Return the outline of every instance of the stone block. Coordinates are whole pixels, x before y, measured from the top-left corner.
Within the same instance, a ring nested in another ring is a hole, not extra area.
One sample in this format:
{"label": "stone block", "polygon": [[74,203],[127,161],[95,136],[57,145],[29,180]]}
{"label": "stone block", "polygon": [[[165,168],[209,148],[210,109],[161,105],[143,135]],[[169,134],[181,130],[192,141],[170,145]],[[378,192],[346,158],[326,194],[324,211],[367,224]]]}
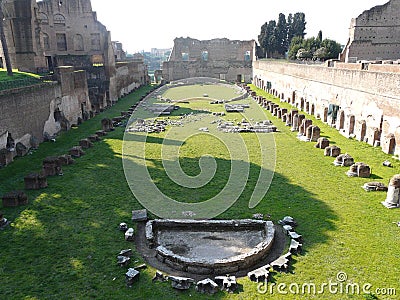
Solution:
{"label": "stone block", "polygon": [[130,287],[132,286],[134,282],[138,280],[140,274],[139,271],[138,271],[133,268],[129,268],[125,275],[126,277],[126,282],[128,287]]}
{"label": "stone block", "polygon": [[382,151],[387,154],[394,154],[396,146],[395,134],[389,134],[381,138],[381,143]]}
{"label": "stone block", "polygon": [[132,211],[132,221],[135,222],[146,221],[148,220],[147,211],[148,210],[144,209],[142,210],[138,210]]}
{"label": "stone block", "polygon": [[90,135],[87,139],[91,142],[93,143],[99,141],[100,141],[100,137],[96,134],[92,135]]}
{"label": "stone block", "polygon": [[112,130],[113,128],[113,122],[108,118],[103,118],[101,122],[102,126],[102,130],[106,132],[108,132]]}
{"label": "stone block", "polygon": [[79,158],[84,155],[85,155],[85,152],[83,151],[81,146],[76,146],[74,147],[69,150],[69,154],[73,157],[75,158]]}
{"label": "stone block", "polygon": [[33,173],[24,177],[25,189],[28,190],[37,190],[45,188],[48,186],[47,180],[46,176],[37,173]]}
{"label": "stone block", "polygon": [[20,191],[13,191],[3,195],[2,200],[3,207],[15,207],[28,204],[28,198],[26,194],[24,192]]}
{"label": "stone block", "polygon": [[[330,143],[329,139],[328,139],[324,137],[320,137],[317,141],[317,145],[316,143],[315,147],[321,149],[327,149],[325,148],[329,147]],[[329,155],[324,155],[326,156],[330,156],[330,152]]]}
{"label": "stone block", "polygon": [[81,139],[79,143],[80,147],[82,147],[84,149],[88,149],[92,147],[93,147],[93,143],[88,139],[82,139],[82,141]]}
{"label": "stone block", "polygon": [[169,276],[168,278],[171,282],[171,286],[176,289],[181,290],[186,290],[190,289],[191,285],[195,282],[192,278],[179,277],[175,276]]}
{"label": "stone block", "polygon": [[354,160],[350,155],[346,153],[347,154],[342,154],[336,157],[336,161],[335,159],[334,164],[335,166],[348,167],[352,166],[354,164]]}
{"label": "stone block", "polygon": [[217,276],[214,281],[221,289],[230,293],[234,293],[237,290],[238,286],[237,282],[236,281],[236,277],[234,276]]}
{"label": "stone block", "polygon": [[218,286],[213,280],[209,279],[205,279],[196,283],[196,291],[197,291],[204,294],[210,294],[212,295],[218,292],[219,288]]}
{"label": "stone block", "polygon": [[133,241],[134,239],[134,230],[133,228],[129,228],[125,233],[125,240],[128,241]]}
{"label": "stone block", "polygon": [[59,160],[62,166],[68,165],[72,165],[74,162],[74,160],[71,155],[62,155],[58,157]]}
{"label": "stone block", "polygon": [[0,152],[0,167],[3,167],[9,165],[13,160],[14,156],[13,151],[10,151],[6,149],[1,149]]}
{"label": "stone block", "polygon": [[22,157],[26,155],[29,151],[29,149],[23,144],[19,142],[19,143],[16,144],[16,154],[18,157]]}
{"label": "stone block", "polygon": [[61,162],[58,157],[48,157],[43,160],[43,172],[45,177],[51,176],[62,175],[62,166]]}
{"label": "stone block", "polygon": [[98,130],[100,131],[96,131],[96,135],[100,137],[106,136],[107,134],[107,132],[103,130]]}
{"label": "stone block", "polygon": [[250,272],[247,275],[248,277],[251,281],[260,283],[261,282],[267,282],[269,277],[270,271],[269,272],[270,266],[271,265],[266,265]]}

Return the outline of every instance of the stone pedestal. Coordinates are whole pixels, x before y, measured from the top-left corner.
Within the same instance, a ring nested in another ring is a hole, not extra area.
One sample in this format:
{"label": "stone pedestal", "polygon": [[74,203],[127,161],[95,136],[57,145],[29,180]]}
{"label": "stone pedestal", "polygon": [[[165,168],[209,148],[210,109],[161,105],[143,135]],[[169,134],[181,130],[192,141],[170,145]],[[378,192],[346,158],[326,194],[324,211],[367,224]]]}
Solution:
{"label": "stone pedestal", "polygon": [[12,162],[13,162],[13,156],[14,158],[13,152],[6,149],[1,149],[0,152],[0,166],[6,166]]}
{"label": "stone pedestal", "polygon": [[[299,116],[299,121],[302,120],[300,124],[301,124],[299,130],[299,134],[302,135],[306,135],[307,133],[307,128],[310,126],[312,126],[312,120],[307,119],[306,120],[304,116],[304,118]],[[303,116],[305,115],[300,115]]]}
{"label": "stone pedestal", "polygon": [[342,154],[338,156],[334,162],[335,167],[336,166],[349,167],[353,165],[354,163],[354,159],[348,154]]}
{"label": "stone pedestal", "polygon": [[28,190],[37,190],[45,188],[48,186],[47,180],[46,176],[40,174],[34,173],[32,173],[24,177],[25,189]]}
{"label": "stone pedestal", "polygon": [[389,134],[387,135],[381,139],[381,141],[382,151],[387,154],[394,154],[395,149],[396,145],[395,136],[394,134]]}
{"label": "stone pedestal", "polygon": [[387,196],[386,200],[381,203],[386,207],[391,209],[394,208],[399,208],[400,206],[399,200],[400,190],[400,174],[397,174],[390,180],[388,188]]}
{"label": "stone pedestal", "polygon": [[13,191],[6,194],[2,197],[2,201],[3,207],[16,207],[22,205],[27,205],[28,203],[28,198],[26,194],[24,192],[20,191]]}
{"label": "stone pedestal", "polygon": [[[324,137],[320,137],[317,141],[317,144],[315,146],[316,148],[325,149],[328,147],[329,147],[330,143],[329,139],[328,139]],[[324,155],[326,156],[330,156],[330,152],[329,155]]]}
{"label": "stone pedestal", "polygon": [[82,147],[78,146],[74,147],[69,150],[69,153],[72,157],[77,158],[78,158],[84,155],[85,153],[82,149]]}
{"label": "stone pedestal", "polygon": [[65,166],[63,165],[70,165],[74,163],[74,160],[71,155],[62,155],[58,157],[61,164],[61,165]]}
{"label": "stone pedestal", "polygon": [[58,157],[47,157],[47,158],[43,160],[43,172],[45,177],[52,176],[61,175],[62,173],[62,166],[60,161]]}
{"label": "stone pedestal", "polygon": [[80,139],[79,145],[84,149],[88,149],[92,147],[93,147],[93,143],[88,139],[82,139],[81,141]]}
{"label": "stone pedestal", "polygon": [[108,132],[112,130],[113,128],[113,124],[111,120],[107,118],[103,118],[101,122],[102,126],[102,130]]}
{"label": "stone pedestal", "polygon": [[18,157],[22,157],[26,155],[29,151],[29,149],[23,144],[19,142],[19,143],[16,144],[16,153]]}

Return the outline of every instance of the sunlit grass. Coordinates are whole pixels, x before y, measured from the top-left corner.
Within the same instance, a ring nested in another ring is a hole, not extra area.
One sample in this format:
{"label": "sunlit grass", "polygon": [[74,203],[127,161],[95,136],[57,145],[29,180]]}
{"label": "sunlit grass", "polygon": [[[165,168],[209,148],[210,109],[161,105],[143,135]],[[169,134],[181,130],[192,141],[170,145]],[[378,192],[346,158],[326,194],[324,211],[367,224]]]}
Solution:
{"label": "sunlit grass", "polygon": [[[244,289],[238,294],[219,293],[213,297],[198,294],[193,288],[185,293],[173,290],[169,283],[151,283],[155,270],[151,266],[141,272],[140,279],[131,290],[125,287],[125,269],[116,266],[116,256],[121,249],[134,248],[133,266],[143,263],[143,259],[135,250],[134,244],[124,241],[123,234],[116,229],[121,221],[130,224],[131,210],[142,208],[129,189],[122,167],[122,148],[123,128],[117,128],[72,165],[63,168],[64,176],[48,178],[49,187],[42,191],[28,191],[29,205],[25,207],[1,209],[12,222],[12,227],[0,232],[0,299],[276,299],[366,299],[362,296],[332,295],[326,292],[323,296],[258,295],[257,285],[245,278],[239,280]],[[323,156],[323,151],[315,148],[313,143],[303,143],[281,122],[266,112],[266,116],[272,120],[281,132],[274,134],[277,150],[276,172],[270,188],[260,204],[254,209],[248,209],[248,201],[255,186],[261,163],[261,154],[253,134],[242,134],[250,155],[250,177],[244,191],[235,204],[218,218],[251,218],[254,213],[269,215],[274,222],[287,215],[292,215],[299,223],[298,231],[304,236],[304,254],[296,258],[290,274],[273,274],[276,284],[297,282],[321,284],[335,279],[339,271],[347,272],[350,282],[370,283],[375,287],[396,287],[400,293],[398,276],[400,255],[396,248],[400,241],[398,228],[391,222],[400,221],[398,211],[387,210],[379,203],[385,199],[385,193],[366,193],[360,188],[366,181],[375,180],[387,183],[393,175],[400,172],[400,164],[378,149],[343,137],[335,130],[311,117],[321,128],[322,134],[358,160],[367,163],[372,167],[373,179],[349,178],[345,175],[347,168],[336,168],[332,166],[333,159]],[[199,156],[209,154],[214,156],[218,164],[217,176],[204,188],[193,191],[174,185],[165,173],[160,152],[164,134],[151,134],[146,147],[146,162],[153,179],[166,194],[184,201],[201,201],[216,194],[226,182],[231,163],[229,153],[223,144],[204,134],[198,134],[186,140],[180,148],[179,162],[187,175],[196,176],[199,172]],[[17,159],[9,166],[0,170],[0,195],[15,189],[23,189],[23,177],[31,172],[40,170],[42,161],[46,156],[64,154],[81,139],[100,129],[101,118],[117,116],[136,102],[147,87],[121,100],[112,108],[81,125],[78,129],[63,133],[54,143],[44,143],[33,155]],[[210,106],[206,100],[181,106],[185,109],[223,111],[223,106]],[[381,163],[388,158],[393,164],[394,168],[384,168]],[[240,120],[242,116],[234,114],[225,118]],[[280,101],[257,90],[274,101]],[[396,299],[387,296],[378,299]],[[186,98],[187,89],[181,96]],[[253,114],[260,112],[258,107]]]}

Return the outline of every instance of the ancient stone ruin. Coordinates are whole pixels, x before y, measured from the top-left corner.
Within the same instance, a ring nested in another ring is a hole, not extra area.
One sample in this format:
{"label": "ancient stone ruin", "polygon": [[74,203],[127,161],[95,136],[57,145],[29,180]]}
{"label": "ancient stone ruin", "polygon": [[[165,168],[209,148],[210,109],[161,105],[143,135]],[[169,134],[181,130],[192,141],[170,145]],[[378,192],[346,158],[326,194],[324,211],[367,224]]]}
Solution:
{"label": "ancient stone ruin", "polygon": [[336,157],[336,161],[335,159],[334,164],[335,166],[348,167],[352,166],[354,163],[354,159],[350,155],[346,153],[347,154],[342,154]]}
{"label": "ancient stone ruin", "polygon": [[400,174],[396,174],[398,175],[393,176],[389,183],[388,189],[387,196],[386,200],[382,203],[384,206],[390,209],[395,208],[399,208],[400,206],[400,201],[399,197],[400,193]]}
{"label": "ancient stone ruin", "polygon": [[333,157],[337,157],[341,154],[341,150],[338,146],[332,145],[334,146],[329,146],[325,148],[325,150],[324,155],[327,156]]}
{"label": "ancient stone ruin", "polygon": [[58,157],[48,157],[43,160],[43,173],[45,177],[51,176],[62,175],[62,166],[61,162]]}
{"label": "ancient stone ruin", "polygon": [[357,163],[356,163],[351,166],[350,165],[350,169],[347,173],[348,176],[350,177],[354,177],[369,178],[371,175],[371,170],[369,165],[359,162]]}
{"label": "ancient stone ruin", "polygon": [[[155,248],[156,254],[156,258],[161,262],[174,269],[196,274],[213,274],[218,275],[232,273],[251,267],[256,262],[267,256],[271,248],[274,240],[275,231],[273,223],[268,221],[254,220],[231,220],[227,221],[221,220],[198,221],[192,220],[153,220],[146,223],[146,239],[150,248]],[[200,250],[207,246],[207,251]],[[239,244],[243,246],[238,247]]]}
{"label": "ancient stone ruin", "polygon": [[2,200],[3,207],[15,207],[28,204],[28,197],[24,192],[20,191],[13,191],[3,195]]}
{"label": "ancient stone ruin", "polygon": [[45,175],[36,173],[32,173],[24,177],[25,189],[28,190],[37,190],[45,188],[48,186],[47,179],[47,178]]}

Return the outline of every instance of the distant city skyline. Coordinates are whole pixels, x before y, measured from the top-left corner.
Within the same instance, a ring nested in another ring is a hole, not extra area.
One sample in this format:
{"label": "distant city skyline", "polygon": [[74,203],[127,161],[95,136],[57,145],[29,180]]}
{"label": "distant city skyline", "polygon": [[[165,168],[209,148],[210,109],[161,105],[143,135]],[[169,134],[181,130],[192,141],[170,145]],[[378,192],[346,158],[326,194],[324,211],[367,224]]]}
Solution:
{"label": "distant city skyline", "polygon": [[387,3],[390,0],[375,0],[353,1],[337,0],[330,6],[324,3],[313,0],[306,0],[293,2],[288,0],[283,0],[272,4],[268,1],[257,0],[248,2],[242,5],[236,5],[232,1],[224,0],[215,1],[205,0],[196,3],[176,0],[165,1],[155,0],[150,2],[138,1],[114,0],[111,6],[109,1],[99,0],[92,0],[92,9],[97,12],[98,20],[104,24],[111,33],[112,40],[121,42],[125,51],[132,54],[136,52],[146,51],[150,52],[152,48],[172,48],[174,37],[189,37],[202,40],[217,38],[226,38],[236,40],[256,40],[262,25],[270,20],[277,20],[280,12],[284,13],[287,17],[289,13],[304,12],[306,16],[306,37],[316,36],[321,29],[324,38],[332,39],[342,44],[346,43],[349,36],[349,26],[352,18],[358,17],[362,12],[375,6]]}

